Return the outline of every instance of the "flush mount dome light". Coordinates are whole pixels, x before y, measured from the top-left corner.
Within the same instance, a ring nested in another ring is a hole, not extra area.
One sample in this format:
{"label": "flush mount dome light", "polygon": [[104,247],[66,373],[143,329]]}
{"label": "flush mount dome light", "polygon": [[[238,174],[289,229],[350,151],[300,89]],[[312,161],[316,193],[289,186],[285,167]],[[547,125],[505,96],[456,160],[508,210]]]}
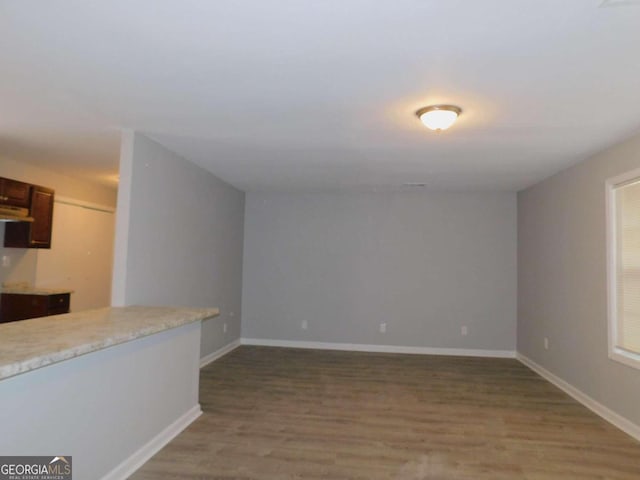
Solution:
{"label": "flush mount dome light", "polygon": [[416,114],[427,128],[437,131],[445,130],[452,126],[462,111],[459,107],[451,105],[432,105],[419,109]]}

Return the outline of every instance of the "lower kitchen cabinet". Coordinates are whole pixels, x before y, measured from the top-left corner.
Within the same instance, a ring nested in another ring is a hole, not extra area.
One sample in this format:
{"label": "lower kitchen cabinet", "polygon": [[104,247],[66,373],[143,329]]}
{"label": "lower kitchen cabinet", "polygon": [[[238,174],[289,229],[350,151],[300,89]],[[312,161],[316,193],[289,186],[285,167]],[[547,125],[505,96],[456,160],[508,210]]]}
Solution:
{"label": "lower kitchen cabinet", "polygon": [[28,294],[2,293],[0,297],[0,323],[39,317],[68,313],[70,309],[70,293],[42,295],[38,294]]}

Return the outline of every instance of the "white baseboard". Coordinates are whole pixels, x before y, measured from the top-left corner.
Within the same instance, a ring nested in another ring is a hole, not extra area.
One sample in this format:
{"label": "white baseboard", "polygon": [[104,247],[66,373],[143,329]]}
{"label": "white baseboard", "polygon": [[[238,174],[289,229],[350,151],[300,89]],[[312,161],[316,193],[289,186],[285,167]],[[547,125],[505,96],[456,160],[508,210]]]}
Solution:
{"label": "white baseboard", "polygon": [[241,344],[241,339],[236,339],[228,344],[213,352],[200,359],[200,368],[202,368],[225,355],[229,353],[236,348]]}
{"label": "white baseboard", "polygon": [[516,358],[516,352],[509,350],[493,350],[471,349],[443,348],[398,346],[394,345],[376,345],[362,344],[295,341],[266,339],[244,338],[241,338],[241,344],[246,345],[310,349],[351,351],[385,353],[397,353],[431,355],[466,356],[477,357],[512,358]]}
{"label": "white baseboard", "polygon": [[127,459],[102,478],[102,480],[125,480],[143,465],[147,461],[187,427],[202,414],[201,406],[197,404],[157,435],[153,438]]}
{"label": "white baseboard", "polygon": [[517,357],[522,363],[559,388],[576,400],[607,421],[632,437],[640,441],[640,426],[611,410],[564,380],[549,371],[524,355],[518,352]]}

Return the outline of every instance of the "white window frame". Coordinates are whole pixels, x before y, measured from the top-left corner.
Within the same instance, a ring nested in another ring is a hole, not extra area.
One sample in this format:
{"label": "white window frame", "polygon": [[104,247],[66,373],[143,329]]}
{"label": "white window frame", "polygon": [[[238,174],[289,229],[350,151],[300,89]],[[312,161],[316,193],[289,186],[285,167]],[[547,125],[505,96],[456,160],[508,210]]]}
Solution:
{"label": "white window frame", "polygon": [[617,286],[617,215],[616,188],[640,180],[640,168],[609,179],[605,181],[606,191],[607,255],[607,282],[608,324],[608,346],[609,358],[640,370],[640,354],[621,348],[618,344]]}

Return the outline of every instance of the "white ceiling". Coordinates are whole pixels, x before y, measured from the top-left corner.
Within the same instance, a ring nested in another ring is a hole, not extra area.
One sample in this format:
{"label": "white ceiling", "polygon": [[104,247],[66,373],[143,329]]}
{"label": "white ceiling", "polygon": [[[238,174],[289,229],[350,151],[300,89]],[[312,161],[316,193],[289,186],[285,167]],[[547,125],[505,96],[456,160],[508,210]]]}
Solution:
{"label": "white ceiling", "polygon": [[[601,0],[103,0],[0,0],[0,155],[82,175],[91,175],[105,179],[117,171],[120,127],[137,129],[243,190],[318,190],[395,188],[406,182],[426,182],[431,188],[517,190],[531,184],[603,148],[640,130],[640,8],[635,1],[616,0],[603,9]],[[425,129],[413,114],[419,107],[434,103],[455,103],[464,109],[458,123],[448,132],[435,134]]]}

